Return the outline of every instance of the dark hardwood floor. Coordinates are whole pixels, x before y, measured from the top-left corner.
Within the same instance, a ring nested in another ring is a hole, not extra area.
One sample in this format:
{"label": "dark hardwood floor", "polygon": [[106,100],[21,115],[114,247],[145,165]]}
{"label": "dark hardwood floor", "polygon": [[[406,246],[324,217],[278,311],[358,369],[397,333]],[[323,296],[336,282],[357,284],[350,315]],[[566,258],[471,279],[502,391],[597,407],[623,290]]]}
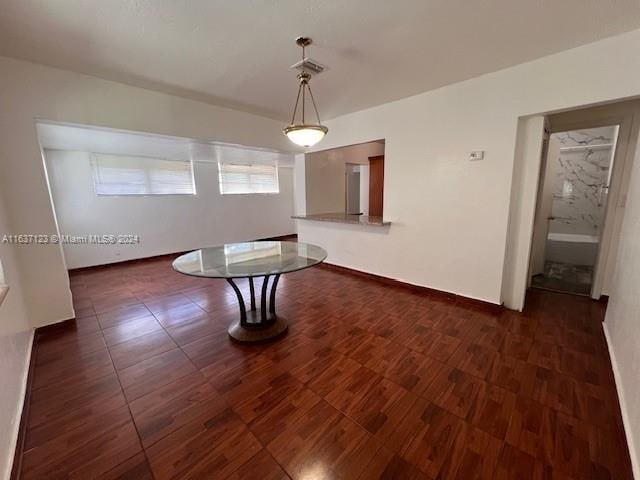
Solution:
{"label": "dark hardwood floor", "polygon": [[22,478],[114,478],[347,479],[631,479],[630,465],[609,358],[601,325],[605,307],[589,299],[539,291],[531,292],[525,313],[493,311],[436,295],[424,294],[320,267],[282,276],[278,292],[278,313],[291,321],[288,336],[261,346],[241,346],[230,342],[225,327],[237,313],[235,296],[224,281],[190,278],[173,272],[168,257],[71,273],[77,320],[39,332],[36,339],[35,366],[22,472]]}

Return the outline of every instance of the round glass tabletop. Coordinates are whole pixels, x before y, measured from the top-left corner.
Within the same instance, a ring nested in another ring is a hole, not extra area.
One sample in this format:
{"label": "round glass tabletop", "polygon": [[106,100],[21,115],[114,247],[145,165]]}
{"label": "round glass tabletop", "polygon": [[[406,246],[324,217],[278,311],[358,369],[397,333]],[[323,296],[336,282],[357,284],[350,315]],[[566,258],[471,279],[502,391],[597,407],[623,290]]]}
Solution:
{"label": "round glass tabletop", "polygon": [[175,259],[172,265],[175,271],[188,275],[213,278],[241,278],[272,275],[296,271],[321,263],[327,256],[326,250],[315,245],[297,242],[277,241],[257,241],[251,242],[228,244],[220,246],[204,248],[185,254]]}

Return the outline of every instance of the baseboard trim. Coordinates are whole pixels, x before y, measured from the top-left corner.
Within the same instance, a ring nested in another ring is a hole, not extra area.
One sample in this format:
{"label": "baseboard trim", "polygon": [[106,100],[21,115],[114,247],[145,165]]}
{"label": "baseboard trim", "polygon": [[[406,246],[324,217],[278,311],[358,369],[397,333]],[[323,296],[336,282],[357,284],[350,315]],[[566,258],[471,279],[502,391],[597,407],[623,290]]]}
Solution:
{"label": "baseboard trim", "polygon": [[397,288],[407,289],[419,294],[457,302],[470,307],[493,313],[500,313],[507,309],[502,305],[495,304],[484,300],[472,298],[457,294],[418,285],[387,277],[331,263],[324,261],[320,266],[327,269],[367,279],[379,283]]}
{"label": "baseboard trim", "polygon": [[13,462],[10,475],[10,480],[17,480],[21,478],[22,466],[27,427],[27,423],[29,416],[30,404],[32,388],[34,378],[34,374],[37,345],[36,338],[36,330],[34,329],[31,336],[31,347],[29,353],[29,363],[24,383],[23,402],[20,414],[20,420],[18,428],[17,440],[15,445]]}
{"label": "baseboard trim", "polygon": [[255,241],[297,241],[298,235],[295,233],[291,234],[289,234],[278,236],[258,239]]}
{"label": "baseboard trim", "polygon": [[635,455],[636,452],[634,442],[630,432],[631,425],[625,399],[621,377],[607,324],[605,320],[602,325],[606,340],[613,372],[619,404],[620,406],[627,445],[632,466],[634,479],[640,479],[640,460]]}

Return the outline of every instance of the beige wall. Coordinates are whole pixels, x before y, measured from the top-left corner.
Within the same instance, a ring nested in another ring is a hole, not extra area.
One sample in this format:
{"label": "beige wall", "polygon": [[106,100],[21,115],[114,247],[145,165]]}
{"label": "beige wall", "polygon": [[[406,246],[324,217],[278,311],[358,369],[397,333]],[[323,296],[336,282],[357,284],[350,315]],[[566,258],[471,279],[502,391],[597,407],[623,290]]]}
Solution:
{"label": "beige wall", "polygon": [[362,144],[354,145],[311,153],[306,155],[305,167],[306,213],[313,214],[345,211],[345,164],[352,163],[368,165],[368,158],[384,154],[384,144],[376,142],[369,142]]}

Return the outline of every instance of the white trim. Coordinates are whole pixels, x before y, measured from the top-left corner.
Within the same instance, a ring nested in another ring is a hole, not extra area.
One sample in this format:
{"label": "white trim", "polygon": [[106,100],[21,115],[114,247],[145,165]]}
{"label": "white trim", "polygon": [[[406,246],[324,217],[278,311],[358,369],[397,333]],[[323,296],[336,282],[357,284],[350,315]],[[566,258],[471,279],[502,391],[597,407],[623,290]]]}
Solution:
{"label": "white trim", "polygon": [[624,429],[632,465],[632,472],[635,479],[640,479],[640,460],[635,455],[635,448],[633,439],[630,432],[631,430],[631,426],[627,408],[626,405],[623,386],[610,335],[605,321],[603,324],[603,328],[608,348],[610,358],[621,411]]}
{"label": "white trim", "polygon": [[28,343],[29,347],[26,353],[25,367],[21,384],[19,399],[21,399],[13,422],[16,427],[13,431],[9,433],[11,436],[11,446],[8,458],[11,460],[7,463],[8,471],[4,473],[6,474],[6,478],[10,477],[13,466],[13,461],[15,457],[15,452],[17,447],[17,443],[24,406],[26,395],[27,382],[29,373],[35,334],[35,329],[31,329],[30,339]]}

